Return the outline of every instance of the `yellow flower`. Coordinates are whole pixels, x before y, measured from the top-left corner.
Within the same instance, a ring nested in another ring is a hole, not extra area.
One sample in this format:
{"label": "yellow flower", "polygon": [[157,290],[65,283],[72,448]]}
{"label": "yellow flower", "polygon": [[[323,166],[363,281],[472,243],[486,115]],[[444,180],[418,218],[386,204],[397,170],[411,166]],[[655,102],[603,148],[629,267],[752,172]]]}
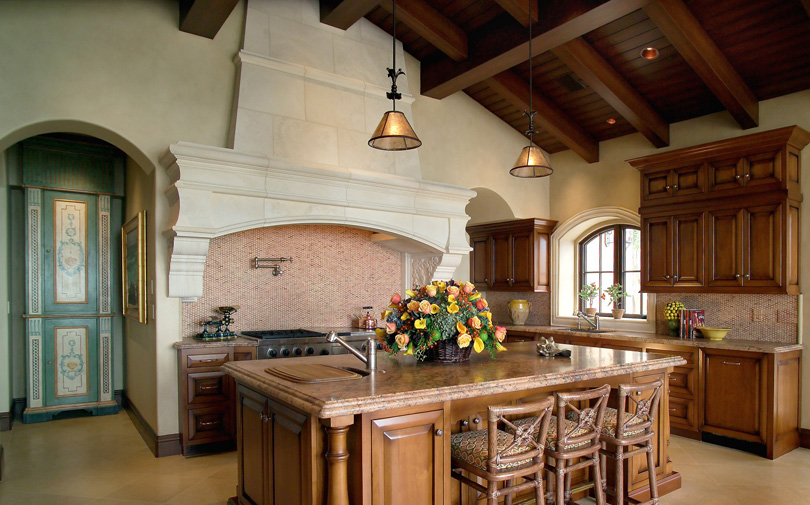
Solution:
{"label": "yellow flower", "polygon": [[431,307],[430,313],[433,314],[438,314],[440,311],[441,310],[439,306],[435,304],[432,304]]}
{"label": "yellow flower", "polygon": [[471,341],[471,337],[468,334],[464,333],[466,334],[462,334],[457,337],[457,344],[460,348],[464,348],[468,347]]}
{"label": "yellow flower", "polygon": [[456,323],[456,327],[457,331],[461,334],[465,334],[468,331],[466,327],[459,321]]}
{"label": "yellow flower", "polygon": [[448,295],[447,300],[452,303],[456,301],[456,297],[453,295]]}
{"label": "yellow flower", "polygon": [[406,290],[406,295],[412,298],[416,296],[416,293],[413,291],[409,289]]}
{"label": "yellow flower", "polygon": [[448,313],[453,314],[457,313],[459,310],[459,308],[457,304],[455,303],[451,303],[447,308]]}
{"label": "yellow flower", "polygon": [[432,297],[436,296],[438,289],[438,287],[434,285],[427,285],[425,288],[427,296]]}
{"label": "yellow flower", "polygon": [[382,320],[386,320],[393,312],[389,310],[386,310],[381,313],[381,318]]}
{"label": "yellow flower", "polygon": [[400,319],[404,321],[410,319],[410,315],[407,313],[403,313]]}
{"label": "yellow flower", "polygon": [[387,334],[384,328],[376,328],[375,331],[376,336],[380,339],[384,339],[385,338]]}
{"label": "yellow flower", "polygon": [[406,355],[413,355],[413,345],[411,342],[408,346],[407,352],[403,353]]}
{"label": "yellow flower", "polygon": [[439,292],[444,292],[446,288],[446,283],[442,281],[435,281],[434,283],[438,288]]}
{"label": "yellow flower", "polygon": [[413,312],[417,311],[419,308],[419,302],[415,301],[416,300],[411,300],[407,305],[408,310],[412,311]]}
{"label": "yellow flower", "polygon": [[414,321],[414,327],[417,329],[425,329],[426,327],[426,320],[424,319],[418,319]]}
{"label": "yellow flower", "polygon": [[504,346],[497,342],[495,343],[495,347],[498,352],[505,351],[508,349]]}
{"label": "yellow flower", "polygon": [[473,343],[474,350],[478,353],[480,353],[485,347],[484,343],[481,338],[475,337]]}
{"label": "yellow flower", "polygon": [[468,298],[469,301],[475,301],[482,297],[480,293],[473,293],[475,294],[471,294]]}
{"label": "yellow flower", "polygon": [[479,313],[479,316],[483,316],[487,317],[488,320],[491,325],[492,320],[492,316],[491,312],[487,311],[488,312],[483,312]]}

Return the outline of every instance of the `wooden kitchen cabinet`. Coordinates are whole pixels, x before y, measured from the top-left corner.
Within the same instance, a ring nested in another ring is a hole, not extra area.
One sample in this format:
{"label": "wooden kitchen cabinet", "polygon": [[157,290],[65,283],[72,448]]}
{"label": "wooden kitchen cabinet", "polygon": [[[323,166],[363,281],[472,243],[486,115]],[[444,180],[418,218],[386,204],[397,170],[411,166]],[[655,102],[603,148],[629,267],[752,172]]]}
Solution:
{"label": "wooden kitchen cabinet", "polygon": [[186,456],[207,454],[235,448],[235,412],[233,404],[235,396],[235,384],[228,375],[221,371],[219,367],[228,362],[256,358],[256,346],[228,346],[224,345],[220,347],[182,347],[178,349],[178,384],[180,440],[182,453]]}
{"label": "wooden kitchen cabinet", "polygon": [[800,151],[810,140],[810,134],[797,126],[770,131],[627,161],[641,171],[642,263],[642,292],[662,292],[799,294],[800,231]]}
{"label": "wooden kitchen cabinet", "polygon": [[470,269],[472,282],[481,288],[496,291],[525,291],[546,292],[550,291],[550,235],[557,221],[538,219],[523,219],[468,226],[466,231],[470,236],[472,251],[470,255]]}
{"label": "wooden kitchen cabinet", "polygon": [[715,350],[707,350],[704,355],[703,431],[764,444],[765,412],[762,406],[765,386],[763,380],[763,355],[748,353],[731,353],[727,351],[720,353]]}

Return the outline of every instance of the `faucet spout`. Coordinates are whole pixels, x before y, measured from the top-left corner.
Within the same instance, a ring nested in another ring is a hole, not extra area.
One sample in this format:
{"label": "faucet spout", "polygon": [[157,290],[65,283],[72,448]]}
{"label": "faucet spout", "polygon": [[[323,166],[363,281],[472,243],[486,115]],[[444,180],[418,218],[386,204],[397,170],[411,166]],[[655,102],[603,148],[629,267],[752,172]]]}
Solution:
{"label": "faucet spout", "polygon": [[326,335],[326,340],[331,343],[337,343],[343,347],[349,352],[366,364],[366,369],[370,371],[376,370],[376,344],[373,339],[374,338],[369,337],[367,343],[367,354],[365,355],[340,338],[335,331],[329,331]]}
{"label": "faucet spout", "polygon": [[583,320],[591,326],[594,330],[599,330],[599,318],[598,314],[594,315],[592,320],[585,314],[578,310],[577,314],[578,322],[578,328],[582,320]]}

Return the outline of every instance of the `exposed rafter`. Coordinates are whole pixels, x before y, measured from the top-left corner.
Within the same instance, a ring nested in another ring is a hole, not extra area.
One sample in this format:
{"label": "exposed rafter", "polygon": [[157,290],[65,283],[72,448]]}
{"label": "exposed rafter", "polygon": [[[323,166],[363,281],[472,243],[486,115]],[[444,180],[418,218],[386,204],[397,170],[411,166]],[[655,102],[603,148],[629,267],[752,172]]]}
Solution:
{"label": "exposed rafter", "polygon": [[322,23],[344,30],[346,30],[370,11],[379,4],[379,0],[320,0],[320,19]]}
{"label": "exposed rafter", "polygon": [[[441,51],[454,61],[460,61],[467,58],[467,35],[462,29],[432,6],[425,0],[397,0],[397,12],[399,20]],[[390,12],[394,3],[390,0],[381,1],[379,5]]]}
{"label": "exposed rafter", "polygon": [[179,27],[181,31],[208,38],[213,39],[225,22],[238,2],[238,0],[180,0],[179,4],[180,10]]}
{"label": "exposed rafter", "polygon": [[576,38],[551,51],[592,88],[656,147],[663,147],[669,145],[669,124],[661,118],[657,111],[591,46],[582,38]]}
{"label": "exposed rafter", "polygon": [[[521,25],[513,19],[501,17],[469,34],[468,58],[460,63],[448,57],[429,62],[423,62],[421,76],[421,91],[423,95],[440,99],[475,84],[525,61],[528,50],[528,43]],[[539,22],[532,28],[537,35],[533,38],[534,54],[540,54],[591,31],[642,7],[649,0],[567,0],[563,2],[556,1],[542,2],[540,6]]]}
{"label": "exposed rafter", "polygon": [[[535,91],[533,97],[536,113],[535,120],[546,130],[568,147],[578,154],[590,164],[599,161],[599,145],[597,140],[593,138],[553,103]],[[511,71],[505,71],[490,78],[485,81],[487,86],[518,109],[528,110],[529,106],[528,83]]]}
{"label": "exposed rafter", "polygon": [[[497,4],[507,12],[525,27],[529,26],[529,13],[531,10],[531,22],[536,23],[538,20],[538,0],[495,0]],[[528,9],[531,2],[532,8]]]}
{"label": "exposed rafter", "polygon": [[687,7],[681,0],[654,0],[643,9],[708,87],[744,129],[758,126],[758,102],[757,98]]}

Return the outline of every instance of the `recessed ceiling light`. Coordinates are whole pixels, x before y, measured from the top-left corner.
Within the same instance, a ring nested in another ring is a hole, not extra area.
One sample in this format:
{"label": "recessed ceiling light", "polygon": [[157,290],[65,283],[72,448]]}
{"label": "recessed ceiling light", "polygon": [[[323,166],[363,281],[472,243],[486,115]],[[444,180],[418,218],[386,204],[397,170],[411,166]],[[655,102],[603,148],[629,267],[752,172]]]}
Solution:
{"label": "recessed ceiling light", "polygon": [[641,57],[650,60],[656,59],[659,55],[659,51],[655,48],[650,46],[643,49],[640,53]]}
{"label": "recessed ceiling light", "polygon": [[610,118],[605,121],[609,124],[612,125],[616,124],[616,119],[612,118]]}

